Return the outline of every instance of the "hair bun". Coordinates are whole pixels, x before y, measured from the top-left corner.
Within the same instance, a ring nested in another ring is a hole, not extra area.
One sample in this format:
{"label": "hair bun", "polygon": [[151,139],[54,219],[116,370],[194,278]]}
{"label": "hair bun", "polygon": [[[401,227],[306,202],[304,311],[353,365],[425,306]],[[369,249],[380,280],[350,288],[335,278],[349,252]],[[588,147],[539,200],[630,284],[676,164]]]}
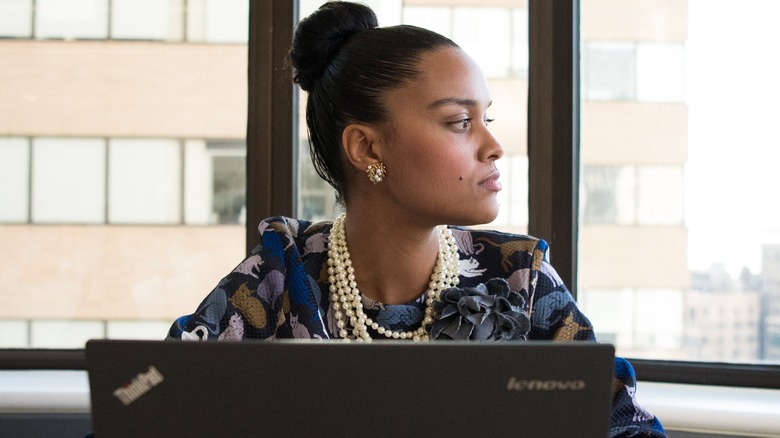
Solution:
{"label": "hair bun", "polygon": [[378,23],[375,13],[367,6],[357,3],[338,1],[332,1],[324,4],[316,11],[301,21],[296,28],[292,45],[289,53],[293,68],[295,69],[294,80],[305,91],[311,90],[316,82],[322,75],[326,67],[338,50],[346,41],[350,37],[360,31],[377,27]]}

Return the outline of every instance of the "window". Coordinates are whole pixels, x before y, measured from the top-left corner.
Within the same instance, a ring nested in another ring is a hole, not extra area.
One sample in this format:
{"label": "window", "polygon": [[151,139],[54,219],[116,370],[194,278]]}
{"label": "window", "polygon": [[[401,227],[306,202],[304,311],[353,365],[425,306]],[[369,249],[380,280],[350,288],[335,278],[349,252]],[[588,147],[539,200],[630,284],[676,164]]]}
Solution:
{"label": "window", "polygon": [[635,167],[630,166],[589,166],[583,169],[583,177],[581,195],[581,202],[583,206],[583,222],[587,224],[634,224],[636,220],[635,195],[636,177]]}
{"label": "window", "polygon": [[583,64],[582,68],[585,85],[585,94],[587,99],[595,101],[600,100],[633,100],[636,95],[636,63],[635,48],[632,44],[612,42],[590,42],[585,47],[583,55]]}
{"label": "window", "polygon": [[185,223],[189,225],[245,224],[246,206],[245,142],[241,141],[213,140],[209,141],[197,140],[186,140],[185,145],[185,201]]}
{"label": "window", "polygon": [[[42,138],[33,140],[32,167],[32,191],[31,195],[32,213],[32,223],[103,223],[105,219],[105,198],[106,176],[105,170],[106,150],[104,139],[67,139]],[[68,166],[63,163],[74,163]]]}
{"label": "window", "polygon": [[28,221],[29,215],[29,189],[30,151],[28,138],[0,138],[0,198],[4,200],[0,205],[0,222],[12,222],[23,223]]}
{"label": "window", "polygon": [[678,225],[683,223],[683,192],[679,189],[683,183],[683,173],[681,168],[672,166],[600,166],[584,166],[581,196],[584,224],[656,225]]}
{"label": "window", "polygon": [[55,0],[36,0],[34,13],[35,33],[36,38],[44,39],[53,38],[69,40],[78,39],[104,39],[108,37],[109,22],[108,17],[108,0],[77,0],[66,2]]}
{"label": "window", "polygon": [[[767,17],[778,13],[778,5],[771,1],[753,0],[736,8],[729,2],[693,0],[642,5],[653,13],[639,13],[629,5],[582,0],[582,104],[579,301],[600,334],[615,340],[619,354],[640,358],[749,363],[778,363],[777,340],[771,335],[777,326],[776,245],[780,242],[779,211],[761,195],[761,187],[774,187],[777,173],[770,169],[778,159],[767,117],[772,111],[769,103],[780,97],[780,87],[771,72],[779,71],[767,55],[779,35],[756,31],[768,27]],[[721,23],[729,23],[726,33]]]}
{"label": "window", "polygon": [[508,76],[512,67],[512,44],[513,40],[512,23],[512,10],[505,8],[480,7],[478,8],[454,8],[453,15],[453,30],[452,39],[461,46],[463,50],[471,55],[487,77],[501,77]]}
{"label": "window", "polygon": [[141,40],[222,44],[245,44],[248,37],[248,0],[73,0],[66,3],[58,0],[4,0],[0,6],[0,38],[7,38],[55,40]]}
{"label": "window", "polygon": [[33,0],[6,0],[0,4],[0,28],[4,37],[28,38],[32,37],[32,16]]}
{"label": "window", "polygon": [[112,38],[121,39],[155,40],[172,41],[181,41],[183,37],[184,21],[184,0],[112,0],[111,7],[111,30]]}
{"label": "window", "polygon": [[225,224],[245,224],[245,196],[246,178],[244,144],[235,142],[210,142],[209,146],[213,155],[213,170],[212,191],[213,195],[212,216],[212,223]]}
{"label": "window", "polygon": [[249,1],[243,0],[189,0],[187,4],[187,40],[193,42],[222,43],[246,43],[248,35],[248,19]]}
{"label": "window", "polygon": [[178,224],[181,220],[181,151],[179,142],[168,140],[128,139],[113,139],[109,142],[108,171],[108,197],[109,201],[108,222],[112,224]]}
{"label": "window", "polygon": [[[0,57],[13,69],[0,69],[0,237],[2,244],[0,286],[0,348],[81,348],[88,338],[110,337],[163,338],[172,320],[194,307],[244,253],[247,30],[248,2],[240,0],[196,1],[168,0],[161,1],[81,0],[70,2],[9,0],[0,3]],[[185,40],[185,21],[191,25]]]}

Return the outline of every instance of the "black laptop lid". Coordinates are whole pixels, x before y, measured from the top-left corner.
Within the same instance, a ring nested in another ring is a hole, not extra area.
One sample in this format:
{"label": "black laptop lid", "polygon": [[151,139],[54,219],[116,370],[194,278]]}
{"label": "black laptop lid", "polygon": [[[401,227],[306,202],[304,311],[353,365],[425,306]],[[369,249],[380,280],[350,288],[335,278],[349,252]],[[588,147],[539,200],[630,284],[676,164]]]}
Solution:
{"label": "black laptop lid", "polygon": [[607,437],[615,351],[611,345],[585,342],[565,343],[540,342],[492,343],[434,342],[420,343],[386,341],[363,344],[331,341],[221,342],[184,342],[95,340],[87,342],[86,352],[91,392],[93,424],[96,437],[183,436],[348,436],[397,437],[422,436],[473,437],[477,436],[574,437]]}

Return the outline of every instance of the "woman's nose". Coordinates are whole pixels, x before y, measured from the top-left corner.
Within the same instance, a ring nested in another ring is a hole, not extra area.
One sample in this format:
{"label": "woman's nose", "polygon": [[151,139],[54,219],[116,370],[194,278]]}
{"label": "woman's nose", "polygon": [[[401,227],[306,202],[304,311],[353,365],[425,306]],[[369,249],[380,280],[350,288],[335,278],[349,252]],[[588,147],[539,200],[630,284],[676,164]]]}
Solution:
{"label": "woman's nose", "polygon": [[504,149],[500,142],[496,139],[487,127],[486,125],[483,129],[484,136],[483,143],[481,148],[482,152],[480,158],[484,160],[495,161],[502,157],[504,153]]}

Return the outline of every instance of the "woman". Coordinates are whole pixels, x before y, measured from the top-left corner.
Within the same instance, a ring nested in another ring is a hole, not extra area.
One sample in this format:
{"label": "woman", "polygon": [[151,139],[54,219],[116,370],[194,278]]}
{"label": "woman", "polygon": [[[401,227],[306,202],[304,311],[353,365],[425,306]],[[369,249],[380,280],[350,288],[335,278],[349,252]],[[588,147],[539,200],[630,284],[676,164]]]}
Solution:
{"label": "woman", "polygon": [[[494,163],[503,156],[503,148],[488,129],[491,98],[485,78],[473,60],[448,38],[414,26],[378,27],[375,14],[368,7],[353,3],[330,2],[299,23],[290,54],[296,81],[308,94],[306,116],[313,160],[318,173],[333,186],[346,213],[333,222],[313,223],[281,217],[267,219],[260,224],[261,244],[218,285],[193,314],[178,319],[170,330],[169,339],[226,340],[288,338],[350,339],[367,341],[385,338],[418,340],[437,339],[509,340],[515,339],[596,340],[591,326],[546,258],[546,242],[529,237],[463,227],[492,221],[498,213],[499,173]],[[634,403],[634,372],[626,361],[616,360],[616,385],[611,436],[665,436],[657,419]]]}

